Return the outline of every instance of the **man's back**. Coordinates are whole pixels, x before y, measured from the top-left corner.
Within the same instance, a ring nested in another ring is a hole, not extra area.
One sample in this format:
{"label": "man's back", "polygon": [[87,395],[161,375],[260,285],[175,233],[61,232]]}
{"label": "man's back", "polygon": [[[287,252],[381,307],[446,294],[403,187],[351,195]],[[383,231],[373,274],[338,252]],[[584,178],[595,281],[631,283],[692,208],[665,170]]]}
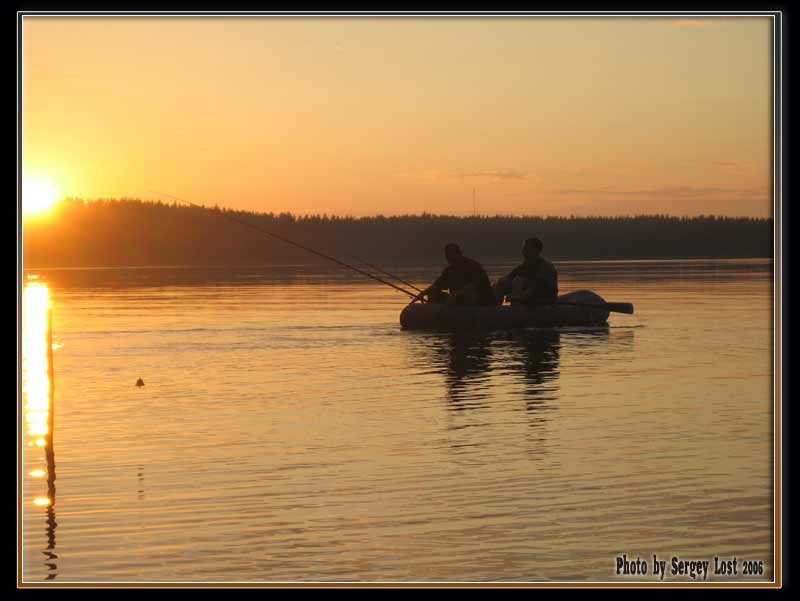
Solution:
{"label": "man's back", "polygon": [[451,292],[458,290],[469,284],[474,284],[477,298],[479,304],[495,304],[495,298],[488,275],[479,262],[464,256],[461,260],[446,267],[437,281],[435,285],[442,289],[448,288]]}
{"label": "man's back", "polygon": [[528,286],[532,288],[532,294],[528,302],[536,302],[544,300],[553,300],[557,298],[558,294],[557,270],[553,264],[546,258],[540,256],[531,261],[526,261],[514,269],[509,275],[509,279],[520,276],[527,280]]}

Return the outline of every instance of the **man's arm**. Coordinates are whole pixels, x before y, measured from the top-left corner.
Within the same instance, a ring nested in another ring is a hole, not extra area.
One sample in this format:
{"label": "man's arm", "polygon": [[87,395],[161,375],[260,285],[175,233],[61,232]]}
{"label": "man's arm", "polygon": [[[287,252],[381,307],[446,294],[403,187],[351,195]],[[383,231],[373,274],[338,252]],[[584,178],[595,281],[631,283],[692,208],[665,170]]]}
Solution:
{"label": "man's arm", "polygon": [[513,269],[506,275],[498,279],[498,280],[495,286],[495,291],[503,294],[504,295],[509,295],[511,291],[511,285],[514,278],[521,273],[521,266],[518,266]]}
{"label": "man's arm", "polygon": [[424,289],[414,298],[418,300],[422,300],[424,296],[429,294],[434,291],[440,291],[446,288],[447,270],[445,269],[440,275],[431,285]]}
{"label": "man's arm", "polygon": [[552,263],[548,263],[545,280],[548,292],[553,296],[556,297],[558,296],[558,276],[557,271],[555,267]]}
{"label": "man's arm", "polygon": [[507,295],[507,298],[512,301],[517,301],[524,302],[529,300],[534,295],[535,286],[531,285],[523,291],[519,293],[515,294],[511,294]]}
{"label": "man's arm", "polygon": [[531,291],[530,287],[517,295],[512,294],[512,283],[514,278],[518,276],[527,276],[523,273],[524,263],[514,268],[505,276],[498,281],[498,284],[502,292],[509,301],[523,301],[529,298]]}
{"label": "man's arm", "polygon": [[473,282],[467,284],[461,288],[451,292],[447,300],[448,304],[452,304],[461,296],[465,293],[472,291],[476,289],[476,284]]}

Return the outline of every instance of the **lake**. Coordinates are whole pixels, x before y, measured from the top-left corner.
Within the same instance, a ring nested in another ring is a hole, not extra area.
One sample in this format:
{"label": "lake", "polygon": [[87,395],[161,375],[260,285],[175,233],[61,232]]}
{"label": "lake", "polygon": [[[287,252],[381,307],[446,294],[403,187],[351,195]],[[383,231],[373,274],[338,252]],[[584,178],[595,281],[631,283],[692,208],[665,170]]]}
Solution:
{"label": "lake", "polygon": [[[665,581],[694,581],[690,574],[670,574],[670,560],[738,559],[739,575],[707,575],[711,582],[773,579],[773,263],[766,260],[558,262],[561,292],[588,288],[610,301],[634,303],[635,315],[611,314],[608,327],[540,329],[463,335],[402,331],[397,316],[408,300],[395,290],[348,271],[297,266],[223,269],[173,268],[28,270],[23,307],[22,572],[24,582],[447,582],[656,581],[650,564],[647,575],[616,574],[616,557],[668,560]],[[397,275],[421,287],[431,282],[443,266],[395,267]],[[53,388],[47,372],[46,314],[52,309]],[[741,575],[743,560],[762,561],[762,574]],[[493,279],[511,265],[490,265]]]}

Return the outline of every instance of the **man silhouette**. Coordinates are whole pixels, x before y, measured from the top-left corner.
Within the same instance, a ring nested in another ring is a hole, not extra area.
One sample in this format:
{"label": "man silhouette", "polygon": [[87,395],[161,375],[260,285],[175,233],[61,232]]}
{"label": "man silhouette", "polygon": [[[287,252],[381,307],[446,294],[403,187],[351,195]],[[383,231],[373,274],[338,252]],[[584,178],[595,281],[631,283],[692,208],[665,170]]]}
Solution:
{"label": "man silhouette", "polygon": [[[425,296],[429,297],[430,302],[454,305],[496,305],[495,296],[489,279],[483,267],[476,261],[463,255],[459,246],[454,243],[450,243],[445,246],[444,251],[448,265],[433,284],[418,294],[416,298],[421,299]],[[443,291],[448,289],[449,293]]]}
{"label": "man silhouette", "polygon": [[512,304],[543,304],[550,301],[555,301],[558,295],[558,277],[556,268],[550,261],[542,256],[543,244],[539,238],[535,237],[525,240],[522,250],[524,262],[496,282],[494,286],[494,293],[501,304],[505,295]]}

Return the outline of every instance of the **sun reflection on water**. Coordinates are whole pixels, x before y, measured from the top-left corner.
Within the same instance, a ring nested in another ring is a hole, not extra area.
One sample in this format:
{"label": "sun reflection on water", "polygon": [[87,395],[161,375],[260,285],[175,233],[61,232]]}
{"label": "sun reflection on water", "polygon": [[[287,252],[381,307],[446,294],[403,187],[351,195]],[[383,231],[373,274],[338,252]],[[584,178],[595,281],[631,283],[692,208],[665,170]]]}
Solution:
{"label": "sun reflection on water", "polygon": [[[52,462],[52,399],[53,395],[51,374],[52,370],[51,360],[52,349],[47,348],[51,338],[49,330],[50,325],[50,296],[47,284],[37,281],[29,281],[23,290],[22,342],[22,375],[25,428],[27,435],[27,447],[35,447],[45,450],[45,465],[35,467],[28,473],[36,479],[48,474],[48,490],[54,477]],[[49,489],[46,495],[37,494],[34,503],[38,505],[45,505],[41,500],[47,498],[46,506],[54,502]]]}
{"label": "sun reflection on water", "polygon": [[46,285],[31,282],[25,288],[22,304],[23,311],[22,324],[22,379],[23,397],[25,404],[25,418],[28,434],[37,438],[37,445],[42,446],[39,441],[48,433],[48,428],[50,401],[50,379],[48,374],[47,353],[47,312],[50,307],[50,294]]}
{"label": "sun reflection on water", "polygon": [[48,312],[50,307],[49,290],[46,285],[36,282],[30,282],[25,287],[23,297],[22,341],[23,345],[22,367],[24,408],[27,433],[33,438],[37,446],[44,446],[48,443],[45,438],[49,433],[49,418],[50,384],[47,345]]}
{"label": "sun reflection on water", "polygon": [[[39,281],[37,277],[29,277],[23,291],[22,308],[22,384],[27,448],[44,450],[44,456],[28,457],[26,463],[30,480],[24,481],[23,490],[27,501],[46,510],[47,542],[44,553],[48,560],[45,565],[48,571],[46,579],[54,579],[57,572],[55,548],[55,466],[53,446],[53,408],[54,390],[52,354],[58,345],[52,344],[50,291],[46,283]],[[42,480],[46,476],[46,485]]]}

